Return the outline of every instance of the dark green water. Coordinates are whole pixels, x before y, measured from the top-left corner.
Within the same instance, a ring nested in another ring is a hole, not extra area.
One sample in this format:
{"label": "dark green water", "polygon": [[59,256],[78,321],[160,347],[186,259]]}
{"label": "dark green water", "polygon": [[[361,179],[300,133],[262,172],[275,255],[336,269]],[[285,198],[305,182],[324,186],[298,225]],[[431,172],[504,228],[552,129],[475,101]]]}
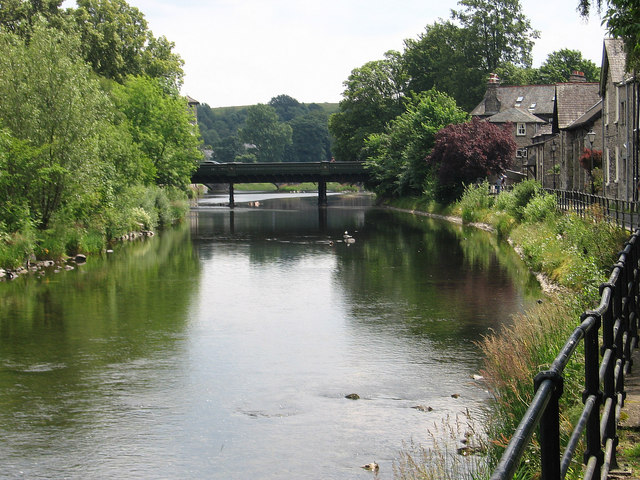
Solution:
{"label": "dark green water", "polygon": [[[392,479],[392,463],[405,441],[429,442],[427,431],[435,422],[468,409],[478,410],[487,399],[481,384],[469,378],[478,371],[480,355],[473,342],[491,328],[496,329],[540,294],[534,281],[514,253],[487,233],[442,222],[371,208],[369,197],[331,197],[326,216],[319,215],[314,198],[264,199],[259,208],[239,207],[233,211],[204,202],[184,226],[136,244],[119,248],[106,259],[94,258],[75,271],[0,283],[0,478],[273,479],[369,479],[374,475],[359,466],[375,460],[382,466],[377,478]],[[410,408],[419,404],[434,407],[427,413]],[[342,237],[346,230],[356,242],[347,244]],[[359,393],[360,401],[343,398],[348,393]]]}

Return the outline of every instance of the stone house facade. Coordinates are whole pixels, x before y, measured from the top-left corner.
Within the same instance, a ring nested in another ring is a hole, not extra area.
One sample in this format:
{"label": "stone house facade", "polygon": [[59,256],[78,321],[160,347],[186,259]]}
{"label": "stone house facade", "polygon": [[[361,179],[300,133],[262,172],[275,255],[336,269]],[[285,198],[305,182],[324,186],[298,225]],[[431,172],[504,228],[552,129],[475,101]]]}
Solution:
{"label": "stone house facade", "polygon": [[604,43],[601,73],[600,91],[603,107],[603,120],[599,135],[602,139],[603,174],[604,194],[609,197],[632,201],[638,201],[638,81],[635,74],[626,71],[626,56],[622,39],[605,39]]}

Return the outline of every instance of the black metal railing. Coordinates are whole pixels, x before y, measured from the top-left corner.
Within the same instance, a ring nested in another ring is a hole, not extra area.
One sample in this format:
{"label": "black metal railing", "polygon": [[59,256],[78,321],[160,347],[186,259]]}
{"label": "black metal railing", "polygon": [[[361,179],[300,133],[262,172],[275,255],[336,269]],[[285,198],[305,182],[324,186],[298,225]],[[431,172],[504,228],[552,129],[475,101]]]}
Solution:
{"label": "black metal railing", "polygon": [[[547,371],[542,372],[534,378],[535,395],[491,477],[492,480],[512,479],[518,468],[524,453],[535,431],[539,426],[539,437],[542,480],[557,480],[564,479],[581,439],[585,440],[584,463],[584,479],[605,478],[611,468],[616,468],[617,424],[625,398],[625,379],[631,366],[631,356],[638,343],[638,314],[640,239],[640,230],[636,230],[627,242],[612,270],[609,281],[600,286],[601,301],[597,309],[582,314],[580,325],[575,329]],[[584,409],[562,453],[560,442],[560,414],[559,401],[563,392],[563,371],[581,341],[584,341],[585,373],[583,398]]]}
{"label": "black metal railing", "polygon": [[593,207],[597,206],[599,211],[607,220],[620,226],[625,229],[631,231],[640,226],[640,202],[634,201],[626,201],[619,199],[614,199],[602,196],[590,194],[585,192],[545,189],[547,192],[555,194],[557,199],[559,208],[566,211],[572,211],[583,217],[594,213]]}

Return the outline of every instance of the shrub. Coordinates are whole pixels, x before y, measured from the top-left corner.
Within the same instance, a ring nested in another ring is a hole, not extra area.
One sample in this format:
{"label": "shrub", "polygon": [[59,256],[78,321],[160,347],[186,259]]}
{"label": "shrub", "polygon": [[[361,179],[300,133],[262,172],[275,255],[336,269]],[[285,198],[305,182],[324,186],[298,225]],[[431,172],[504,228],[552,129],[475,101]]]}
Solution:
{"label": "shrub", "polygon": [[464,193],[459,202],[463,222],[468,223],[482,220],[489,210],[493,203],[493,199],[489,193],[490,190],[489,183],[486,181],[480,184],[473,184],[464,186]]}
{"label": "shrub", "polygon": [[545,220],[555,218],[558,214],[556,197],[553,195],[542,192],[542,193],[531,198],[530,200],[523,209],[523,221],[527,223],[533,223],[545,221]]}

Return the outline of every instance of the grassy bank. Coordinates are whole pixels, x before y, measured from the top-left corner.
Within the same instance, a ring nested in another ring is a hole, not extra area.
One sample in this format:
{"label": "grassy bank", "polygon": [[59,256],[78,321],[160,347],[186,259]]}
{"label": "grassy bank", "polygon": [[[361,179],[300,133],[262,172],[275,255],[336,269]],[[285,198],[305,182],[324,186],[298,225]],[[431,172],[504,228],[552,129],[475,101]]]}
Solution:
{"label": "grassy bank", "polygon": [[[514,190],[491,196],[488,183],[467,188],[462,199],[455,205],[444,207],[417,199],[393,202],[394,206],[462,217],[465,223],[482,222],[492,226],[500,237],[511,242],[531,270],[542,275],[553,288],[540,303],[528,311],[515,316],[512,323],[478,341],[479,346],[484,355],[484,378],[492,397],[484,423],[487,465],[479,461],[474,472],[462,471],[454,472],[450,478],[486,478],[502,453],[533,396],[532,380],[535,375],[549,366],[579,321],[581,313],[597,305],[599,285],[607,279],[618,252],[628,237],[628,233],[604,221],[599,211],[594,207],[584,218],[559,212],[554,196],[544,193],[536,182],[526,181],[515,186]],[[582,409],[581,386],[584,368],[580,349],[565,371],[565,393],[562,398],[563,435],[567,435]],[[397,479],[441,479],[442,465],[425,465],[410,454],[402,454]],[[535,450],[535,437],[516,478],[522,479],[537,478],[539,470],[539,454]],[[579,478],[582,469],[581,458],[577,458],[566,478]]]}
{"label": "grassy bank", "polygon": [[189,207],[188,195],[181,190],[173,188],[135,186],[122,191],[111,205],[94,212],[62,211],[53,218],[49,228],[42,230],[37,229],[26,220],[19,232],[5,232],[0,223],[0,268],[9,270],[24,266],[28,261],[43,260],[57,260],[80,253],[89,254],[103,251],[111,240],[120,238],[132,232],[149,231],[178,222],[183,219]]}

